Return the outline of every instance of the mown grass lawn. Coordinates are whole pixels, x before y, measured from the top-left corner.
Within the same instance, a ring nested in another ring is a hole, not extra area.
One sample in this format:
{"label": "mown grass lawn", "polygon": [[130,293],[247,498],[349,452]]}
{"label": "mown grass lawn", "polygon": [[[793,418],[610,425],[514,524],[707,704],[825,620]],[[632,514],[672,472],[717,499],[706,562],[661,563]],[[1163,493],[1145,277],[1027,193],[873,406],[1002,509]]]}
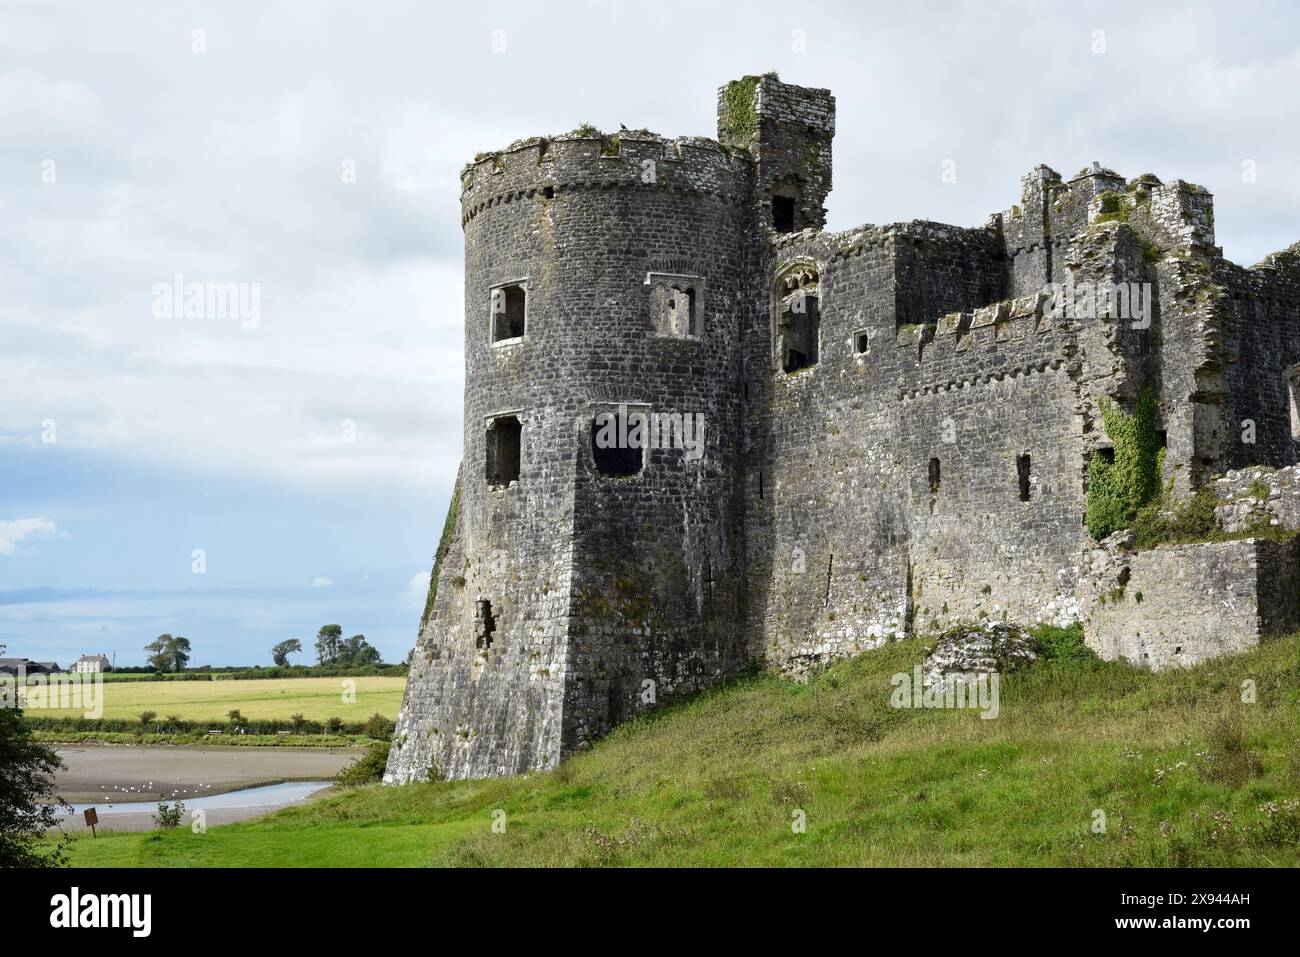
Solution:
{"label": "mown grass lawn", "polygon": [[[1300,636],[1290,636],[1248,654],[1157,676],[1120,663],[1045,661],[1002,679],[999,717],[983,721],[975,711],[897,710],[889,706],[891,674],[911,671],[927,651],[924,639],[895,643],[835,666],[803,687],[769,675],[754,676],[629,723],[556,770],[513,779],[356,788],[258,820],[210,829],[76,839],[71,862],[81,866],[762,865],[1012,865],[1297,866],[1300,851]],[[1256,703],[1242,703],[1242,681],[1253,681]],[[505,832],[492,830],[495,812],[504,812]]]}
{"label": "mown grass lawn", "polygon": [[[275,679],[227,679],[212,681],[124,681],[103,683],[104,718],[138,718],[143,711],[155,711],[159,718],[173,715],[184,720],[224,722],[229,711],[238,709],[247,720],[287,719],[301,713],[305,719],[319,721],[335,716],[347,721],[360,721],[377,712],[391,719],[396,719],[406,681],[404,677],[367,676],[350,678],[334,677]],[[56,708],[27,707],[32,716],[46,715],[58,717],[66,712]],[[356,695],[344,694],[354,689]]]}

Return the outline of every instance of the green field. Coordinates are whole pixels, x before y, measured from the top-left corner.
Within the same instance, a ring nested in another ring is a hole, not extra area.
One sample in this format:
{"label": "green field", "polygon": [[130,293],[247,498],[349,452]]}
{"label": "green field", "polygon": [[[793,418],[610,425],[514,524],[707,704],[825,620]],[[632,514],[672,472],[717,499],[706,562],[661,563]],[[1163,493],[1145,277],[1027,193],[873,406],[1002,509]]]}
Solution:
{"label": "green field", "polygon": [[[973,711],[900,710],[889,707],[890,675],[911,670],[927,650],[924,639],[895,643],[836,666],[803,687],[766,674],[752,677],[629,723],[555,771],[512,779],[358,788],[253,821],[192,833],[189,829],[74,840],[71,858],[79,866],[628,865],[1011,865],[1300,866],[1300,635],[1276,640],[1251,653],[1157,676],[1123,664],[1073,660],[1045,661],[1002,680],[1000,717],[984,721]],[[1254,681],[1258,703],[1241,703],[1244,679]],[[493,813],[505,812],[505,833],[492,832]],[[806,832],[791,829],[799,811],[806,815]],[[1093,832],[1100,811],[1105,815],[1104,833]]]}
{"label": "green field", "polygon": [[[189,721],[225,721],[228,712],[237,708],[247,720],[288,719],[298,713],[306,719],[322,721],[334,715],[346,721],[360,721],[377,712],[395,720],[399,709],[406,679],[402,677],[373,677],[350,677],[196,681],[118,681],[103,683],[104,718],[138,718],[143,711],[155,711],[159,718],[173,716]],[[29,714],[57,716],[66,713],[57,709],[28,707]],[[355,700],[345,700],[345,681],[348,688],[355,687]]]}

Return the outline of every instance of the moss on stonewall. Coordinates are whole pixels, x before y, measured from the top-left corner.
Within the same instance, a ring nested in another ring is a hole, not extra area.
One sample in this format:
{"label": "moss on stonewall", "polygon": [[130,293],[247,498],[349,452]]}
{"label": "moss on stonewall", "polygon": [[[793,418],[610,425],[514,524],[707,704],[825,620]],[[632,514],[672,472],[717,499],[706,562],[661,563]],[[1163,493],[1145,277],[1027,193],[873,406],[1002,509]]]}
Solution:
{"label": "moss on stonewall", "polygon": [[760,77],[756,75],[750,75],[729,82],[724,89],[724,99],[727,116],[724,131],[729,139],[740,141],[750,139],[758,129],[758,119],[755,100],[757,87]]}
{"label": "moss on stonewall", "polygon": [[461,486],[459,476],[454,486],[453,493],[435,555],[426,602],[420,625],[421,634],[431,615],[436,598],[440,566],[450,548],[455,531],[460,507]]}
{"label": "moss on stonewall", "polygon": [[1113,222],[1127,222],[1133,207],[1128,198],[1108,189],[1101,194],[1100,214],[1094,219],[1094,224]]}

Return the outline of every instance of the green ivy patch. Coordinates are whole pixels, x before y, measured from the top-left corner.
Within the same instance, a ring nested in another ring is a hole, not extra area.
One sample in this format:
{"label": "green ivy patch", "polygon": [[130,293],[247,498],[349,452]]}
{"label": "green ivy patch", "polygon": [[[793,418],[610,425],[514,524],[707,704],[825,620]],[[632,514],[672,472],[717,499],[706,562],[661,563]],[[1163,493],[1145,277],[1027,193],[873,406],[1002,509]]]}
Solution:
{"label": "green ivy patch", "polygon": [[1110,461],[1100,455],[1094,455],[1089,464],[1089,483],[1085,524],[1093,538],[1099,541],[1118,530],[1131,527],[1140,509],[1155,499],[1159,492],[1164,451],[1161,447],[1156,426],[1156,404],[1151,390],[1147,388],[1139,399],[1132,415],[1128,415],[1106,397],[1101,398],[1098,404],[1104,427],[1114,446],[1114,460]]}

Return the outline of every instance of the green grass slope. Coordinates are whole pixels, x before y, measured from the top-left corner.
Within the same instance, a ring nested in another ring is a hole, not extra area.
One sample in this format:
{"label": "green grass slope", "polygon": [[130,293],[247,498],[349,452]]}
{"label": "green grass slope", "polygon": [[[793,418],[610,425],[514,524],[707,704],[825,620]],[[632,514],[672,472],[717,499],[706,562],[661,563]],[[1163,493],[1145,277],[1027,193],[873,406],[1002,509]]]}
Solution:
{"label": "green grass slope", "polygon": [[[515,779],[358,788],[253,821],[193,834],[190,829],[74,840],[71,860],[76,866],[767,865],[1300,865],[1300,639],[1300,635],[1270,642],[1254,652],[1183,671],[1152,674],[1123,664],[1054,659],[1002,678],[1000,716],[986,721],[975,711],[905,710],[890,707],[890,677],[921,662],[927,641],[896,642],[837,665],[803,687],[766,674],[748,678],[631,722],[556,770]],[[1242,703],[1243,681],[1254,682],[1256,703]],[[792,825],[801,813],[807,825],[801,834]]]}

